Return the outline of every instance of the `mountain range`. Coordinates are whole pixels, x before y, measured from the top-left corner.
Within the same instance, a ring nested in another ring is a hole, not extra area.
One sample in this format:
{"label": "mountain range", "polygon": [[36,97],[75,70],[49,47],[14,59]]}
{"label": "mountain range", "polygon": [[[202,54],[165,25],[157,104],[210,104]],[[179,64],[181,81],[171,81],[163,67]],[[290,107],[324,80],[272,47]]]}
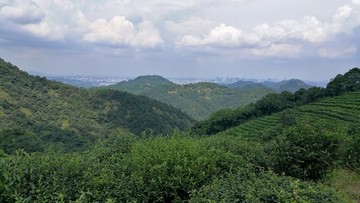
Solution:
{"label": "mountain range", "polygon": [[246,81],[241,80],[234,83],[226,84],[222,84],[225,86],[233,88],[237,88],[241,89],[246,87],[257,86],[267,87],[270,88],[276,92],[280,92],[287,91],[293,93],[302,88],[307,89],[313,86],[306,83],[298,79],[291,79],[289,80],[285,80],[277,82],[269,81],[260,82]]}
{"label": "mountain range", "polygon": [[211,113],[224,108],[234,108],[251,103],[261,98],[267,94],[273,92],[270,88],[256,86],[240,89],[225,87],[214,83],[202,82],[191,84],[182,85],[176,84],[160,76],[155,75],[151,76],[141,76],[129,81],[125,81],[112,85],[104,87],[102,88],[107,88],[124,91],[138,95],[143,95],[168,104],[180,109],[185,113],[197,120],[201,120],[207,118]]}
{"label": "mountain range", "polygon": [[124,81],[102,88],[107,88],[124,91],[138,95],[143,95],[157,100],[163,102],[180,109],[185,113],[197,120],[202,120],[207,118],[212,113],[218,110],[228,108],[232,109],[249,104],[258,100],[270,93],[285,91],[294,92],[302,88],[309,88],[311,86],[299,80],[292,80],[277,82],[269,82],[257,83],[249,81],[240,81],[230,84],[222,85],[213,83],[203,82],[182,85],[176,84],[160,76],[154,75],[149,75],[147,76],[141,76],[129,81]]}

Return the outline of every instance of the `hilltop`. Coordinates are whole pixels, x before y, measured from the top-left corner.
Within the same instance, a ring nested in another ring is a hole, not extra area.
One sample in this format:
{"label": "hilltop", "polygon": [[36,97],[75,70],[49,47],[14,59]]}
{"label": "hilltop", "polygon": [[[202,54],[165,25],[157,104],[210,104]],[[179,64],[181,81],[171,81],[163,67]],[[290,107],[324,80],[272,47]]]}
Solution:
{"label": "hilltop", "polygon": [[107,88],[124,91],[135,94],[147,96],[156,100],[163,102],[180,109],[185,113],[197,120],[202,120],[208,117],[212,113],[218,110],[226,108],[230,108],[233,109],[248,104],[257,100],[268,94],[274,92],[270,89],[265,87],[260,87],[256,86],[243,89],[242,90],[234,89],[218,85],[214,83],[202,82],[194,84],[178,85],[160,76],[141,76],[132,80],[124,81],[117,84],[108,86],[102,88]]}
{"label": "hilltop", "polygon": [[287,91],[293,93],[301,89],[301,88],[308,89],[314,86],[307,84],[304,82],[298,79],[291,79],[289,80],[285,80],[278,82],[266,81],[262,82],[244,81],[241,80],[233,83],[228,84],[224,84],[224,86],[240,89],[249,87],[254,86],[261,86],[269,88],[276,92],[280,92]]}
{"label": "hilltop", "polygon": [[[140,134],[145,131],[160,134],[167,134],[172,133],[175,129],[182,130],[192,125],[194,120],[179,110],[168,105],[143,96],[136,96],[128,93],[111,90],[88,90],[67,85],[58,82],[50,81],[45,78],[37,76],[32,76],[13,65],[0,59],[0,130],[6,130],[7,134],[15,134],[18,143],[24,144],[33,142],[34,148],[41,143],[53,143],[60,147],[68,149],[76,149],[85,148],[95,140],[100,137],[107,136],[122,131],[136,134]],[[27,141],[28,137],[33,137],[32,141]]]}

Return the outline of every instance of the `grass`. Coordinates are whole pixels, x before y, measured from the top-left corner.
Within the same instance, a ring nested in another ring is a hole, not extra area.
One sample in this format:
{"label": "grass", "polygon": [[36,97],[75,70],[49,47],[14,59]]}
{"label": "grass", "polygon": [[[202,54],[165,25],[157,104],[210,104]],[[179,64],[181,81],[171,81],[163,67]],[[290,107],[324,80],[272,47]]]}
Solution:
{"label": "grass", "polygon": [[352,170],[348,169],[339,169],[331,174],[325,181],[325,184],[329,185],[330,187],[334,188],[350,202],[355,202],[360,203],[360,174]]}

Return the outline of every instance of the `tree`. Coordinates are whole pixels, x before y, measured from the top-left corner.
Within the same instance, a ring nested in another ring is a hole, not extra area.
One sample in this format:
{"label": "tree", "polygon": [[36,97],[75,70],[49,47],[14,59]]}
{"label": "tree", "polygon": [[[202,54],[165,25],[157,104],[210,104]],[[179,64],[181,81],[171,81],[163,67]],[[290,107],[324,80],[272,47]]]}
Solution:
{"label": "tree", "polygon": [[5,129],[1,131],[0,132],[0,148],[2,148],[6,153],[10,154],[14,154],[16,150],[21,149],[22,149],[27,152],[36,152],[43,151],[44,149],[43,143],[41,139],[36,135],[19,128],[16,128],[12,129]]}

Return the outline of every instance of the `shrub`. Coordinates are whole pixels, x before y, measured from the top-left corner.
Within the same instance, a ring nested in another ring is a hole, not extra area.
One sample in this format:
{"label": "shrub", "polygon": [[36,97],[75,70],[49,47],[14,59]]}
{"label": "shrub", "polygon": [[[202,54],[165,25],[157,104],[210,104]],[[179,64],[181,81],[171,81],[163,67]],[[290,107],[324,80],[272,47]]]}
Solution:
{"label": "shrub", "polygon": [[19,128],[15,128],[13,129],[4,129],[0,131],[0,150],[1,148],[8,154],[14,154],[16,150],[21,149],[25,150],[27,152],[35,152],[44,151],[43,143],[41,139],[36,135]]}
{"label": "shrub", "polygon": [[216,177],[227,172],[234,170],[239,167],[246,167],[245,163],[240,156],[236,156],[230,153],[217,149],[207,147],[196,138],[175,136],[167,138],[161,137],[156,138],[152,138],[146,141],[141,141],[135,145],[132,152],[128,158],[127,164],[131,179],[132,190],[128,196],[133,198],[132,200],[138,202],[166,202],[183,201],[188,199],[191,191],[198,189],[202,186],[209,183]]}
{"label": "shrub", "polygon": [[225,151],[241,157],[248,162],[252,164],[257,168],[268,168],[268,159],[267,155],[264,151],[263,145],[257,142],[244,140],[242,137],[237,137],[226,135],[215,135],[217,136],[212,136],[204,138],[204,142],[209,148],[213,148]]}
{"label": "shrub", "polygon": [[293,126],[288,128],[277,138],[273,142],[268,149],[268,151],[273,160],[273,170],[279,174],[283,174],[298,178],[305,180],[319,180],[327,173],[331,171],[339,164],[341,157],[341,146],[343,142],[341,135],[339,135],[338,131],[331,129],[325,122],[312,120],[307,120],[306,119],[300,121]]}
{"label": "shrub", "polygon": [[345,157],[346,165],[360,172],[360,122],[357,122],[350,126],[347,133],[349,137],[348,142],[346,146],[345,153]]}
{"label": "shrub", "polygon": [[332,190],[323,186],[312,183],[303,182],[289,177],[278,176],[270,172],[257,173],[258,174],[243,170],[235,174],[229,174],[224,178],[217,179],[193,193],[190,202],[316,202],[318,203],[345,202],[337,197],[336,193]]}
{"label": "shrub", "polygon": [[81,153],[63,153],[51,150],[41,154],[35,153],[29,154],[23,151],[19,151],[14,155],[0,160],[0,202],[70,202],[74,201],[83,202],[103,202],[106,200],[116,200],[125,198],[122,190],[127,187],[123,171],[124,165],[122,161],[126,153],[130,153],[132,144],[136,140],[130,135],[119,135],[117,136],[108,137],[106,141],[100,141],[94,149],[90,151]]}

